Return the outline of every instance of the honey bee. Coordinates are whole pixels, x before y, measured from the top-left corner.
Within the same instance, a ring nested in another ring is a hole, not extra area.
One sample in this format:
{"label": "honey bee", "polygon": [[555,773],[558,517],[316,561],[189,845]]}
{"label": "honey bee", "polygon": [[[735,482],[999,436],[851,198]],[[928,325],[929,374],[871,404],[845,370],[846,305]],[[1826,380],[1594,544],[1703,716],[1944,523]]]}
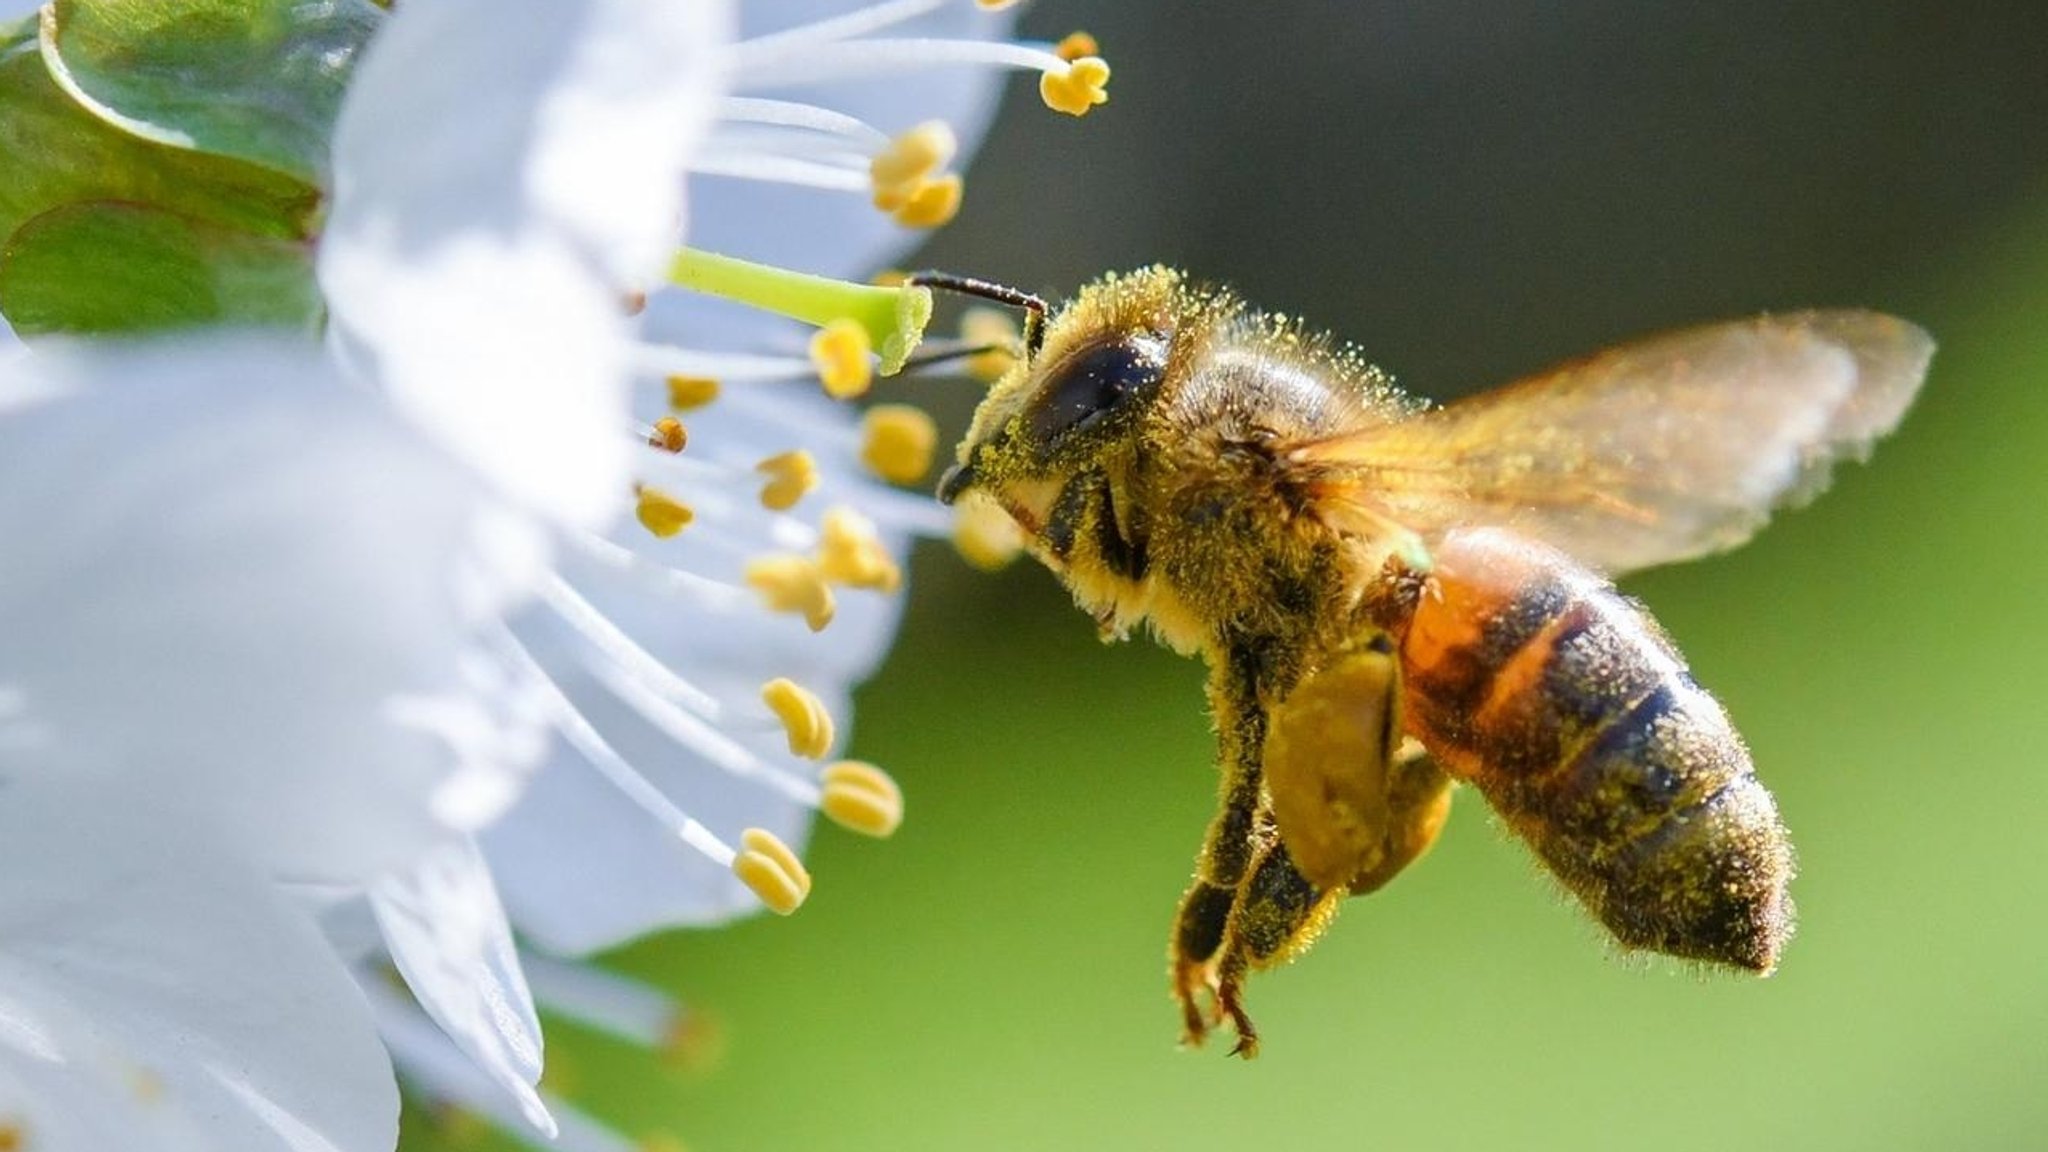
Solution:
{"label": "honey bee", "polygon": [[931,272],[918,281],[1027,308],[1024,355],[988,393],[938,490],[941,501],[992,497],[1110,640],[1143,623],[1171,648],[1206,658],[1208,698],[1219,739],[1220,798],[1170,935],[1170,983],[1191,1045],[1228,1019],[1244,1056],[1256,1054],[1257,1033],[1242,1001],[1247,975],[1304,953],[1330,921],[1342,896],[1374,892],[1428,850],[1445,822],[1453,783],[1470,784],[1622,946],[1769,974],[1793,927],[1791,842],[1739,736],[1657,624],[1610,582],[1623,573],[1731,548],[1752,536],[1774,508],[1811,498],[1839,457],[1859,456],[1899,421],[1923,379],[1934,345],[1914,324],[1863,310],[1805,312],[1713,325],[1647,338],[1439,408],[1409,398],[1347,346],[1161,266],[1101,278],[1056,312],[1024,292]]}

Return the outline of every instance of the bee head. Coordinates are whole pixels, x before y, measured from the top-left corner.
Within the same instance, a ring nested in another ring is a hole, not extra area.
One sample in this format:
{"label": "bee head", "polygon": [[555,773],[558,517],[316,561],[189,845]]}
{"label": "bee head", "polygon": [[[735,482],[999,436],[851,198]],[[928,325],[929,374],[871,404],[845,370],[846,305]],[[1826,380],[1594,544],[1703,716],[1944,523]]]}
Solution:
{"label": "bee head", "polygon": [[1180,274],[1158,267],[1103,278],[1083,291],[1049,320],[1041,348],[991,387],[938,490],[939,499],[949,504],[971,490],[984,490],[1015,509],[1039,503],[1031,495],[1135,446],[1149,402],[1158,395],[1173,356]]}

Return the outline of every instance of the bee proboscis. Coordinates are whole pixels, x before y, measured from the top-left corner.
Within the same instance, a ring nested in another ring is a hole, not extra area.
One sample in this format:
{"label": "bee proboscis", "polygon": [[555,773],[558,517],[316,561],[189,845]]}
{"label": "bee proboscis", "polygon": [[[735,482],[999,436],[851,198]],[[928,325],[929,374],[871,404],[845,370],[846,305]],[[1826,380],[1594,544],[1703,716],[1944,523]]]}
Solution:
{"label": "bee proboscis", "polygon": [[1171,934],[1171,982],[1191,1044],[1227,1018],[1247,1056],[1258,1041],[1241,996],[1248,973],[1302,953],[1347,896],[1375,891],[1429,848],[1444,823],[1454,782],[1469,784],[1623,946],[1770,973],[1792,928],[1790,840],[1738,734],[1653,619],[1610,582],[1626,572],[1725,550],[1751,537],[1773,509],[1817,493],[1836,459],[1860,455],[1898,423],[1923,379],[1934,345],[1919,327],[1872,311],[1836,310],[1767,316],[1653,336],[1439,408],[1414,402],[1349,347],[1160,266],[1100,279],[1055,313],[1027,294],[933,273],[923,280],[1030,308],[1025,354],[982,402],[939,495],[995,499],[1109,639],[1143,623],[1175,650],[1203,655],[1220,747],[1221,797]]}

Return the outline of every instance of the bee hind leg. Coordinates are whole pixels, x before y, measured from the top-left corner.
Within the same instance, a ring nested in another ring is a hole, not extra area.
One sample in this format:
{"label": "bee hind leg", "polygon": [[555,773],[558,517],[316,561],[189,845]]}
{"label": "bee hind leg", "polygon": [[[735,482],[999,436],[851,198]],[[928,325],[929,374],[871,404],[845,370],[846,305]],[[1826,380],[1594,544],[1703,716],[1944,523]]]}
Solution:
{"label": "bee hind leg", "polygon": [[1226,1013],[1217,993],[1217,963],[1244,879],[1267,846],[1258,838],[1275,836],[1270,819],[1261,820],[1262,791],[1261,750],[1265,737],[1265,715],[1258,701],[1256,660],[1234,657],[1212,667],[1209,695],[1220,738],[1219,765],[1222,774],[1218,807],[1196,860],[1194,879],[1179,905],[1169,944],[1169,985],[1183,1015],[1183,1045],[1198,1047]]}
{"label": "bee hind leg", "polygon": [[1310,948],[1333,918],[1347,888],[1321,889],[1304,877],[1291,858],[1283,841],[1271,829],[1270,816],[1262,812],[1261,849],[1238,891],[1216,965],[1216,999],[1219,1012],[1229,1018],[1239,1037],[1231,1054],[1250,1058],[1257,1055],[1258,1033],[1243,1005],[1243,986],[1250,973],[1284,963]]}
{"label": "bee hind leg", "polygon": [[1236,893],[1198,878],[1182,899],[1173,934],[1170,961],[1172,990],[1183,1014],[1183,1045],[1200,1046],[1217,1021],[1216,1014],[1203,1010],[1204,995],[1213,999],[1216,986],[1216,953],[1221,945]]}

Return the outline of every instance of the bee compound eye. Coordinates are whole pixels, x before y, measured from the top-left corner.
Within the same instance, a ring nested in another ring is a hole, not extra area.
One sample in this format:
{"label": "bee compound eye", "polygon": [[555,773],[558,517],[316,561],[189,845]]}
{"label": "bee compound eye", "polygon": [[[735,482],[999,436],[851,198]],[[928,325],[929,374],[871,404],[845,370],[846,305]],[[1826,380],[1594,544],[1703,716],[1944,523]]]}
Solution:
{"label": "bee compound eye", "polygon": [[1165,370],[1166,340],[1149,333],[1097,345],[1071,357],[1052,371],[1029,415],[1031,429],[1040,442],[1050,443],[1098,422],[1132,397],[1156,384]]}

